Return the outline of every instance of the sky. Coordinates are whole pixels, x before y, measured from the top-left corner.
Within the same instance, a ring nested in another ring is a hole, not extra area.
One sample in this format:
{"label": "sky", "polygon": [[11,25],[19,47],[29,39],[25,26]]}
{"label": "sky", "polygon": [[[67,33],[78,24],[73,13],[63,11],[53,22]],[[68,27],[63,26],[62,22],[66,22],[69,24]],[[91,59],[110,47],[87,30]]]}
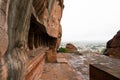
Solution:
{"label": "sky", "polygon": [[62,41],[107,41],[111,39],[117,32],[119,29],[120,31],[120,0],[64,0],[64,8],[62,17],[61,21],[62,29]]}

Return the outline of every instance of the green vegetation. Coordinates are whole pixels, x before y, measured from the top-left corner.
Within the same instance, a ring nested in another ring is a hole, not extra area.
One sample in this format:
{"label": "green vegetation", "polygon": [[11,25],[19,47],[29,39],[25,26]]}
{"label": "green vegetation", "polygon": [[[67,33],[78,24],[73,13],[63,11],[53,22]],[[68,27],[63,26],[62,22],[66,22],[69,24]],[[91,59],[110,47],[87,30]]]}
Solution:
{"label": "green vegetation", "polygon": [[58,49],[58,53],[59,52],[67,53],[69,51],[65,48],[61,47]]}

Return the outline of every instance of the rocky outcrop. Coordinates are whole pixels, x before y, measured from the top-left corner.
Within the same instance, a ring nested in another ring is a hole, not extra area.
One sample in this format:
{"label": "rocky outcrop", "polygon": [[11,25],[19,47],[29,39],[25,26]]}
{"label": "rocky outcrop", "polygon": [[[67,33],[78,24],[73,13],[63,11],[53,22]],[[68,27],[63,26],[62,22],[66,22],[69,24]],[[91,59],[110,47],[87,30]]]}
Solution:
{"label": "rocky outcrop", "polygon": [[7,49],[8,43],[8,38],[7,29],[8,31],[7,22],[7,18],[8,6],[8,2],[7,4],[6,0],[0,0],[0,56],[1,58]]}
{"label": "rocky outcrop", "polygon": [[42,68],[45,62],[45,58],[47,58],[47,61],[50,62],[56,62],[56,52],[60,42],[62,33],[60,22],[62,16],[63,6],[63,0],[0,0],[0,47],[0,80],[38,80],[40,75],[42,71]]}
{"label": "rocky outcrop", "polygon": [[67,43],[66,46],[66,50],[67,48],[68,52],[73,53],[77,53],[78,52],[76,47],[74,47],[76,46],[71,43]]}
{"label": "rocky outcrop", "polygon": [[120,31],[118,31],[116,35],[110,40],[107,42],[107,46],[106,47],[107,49],[105,53],[106,55],[117,58],[120,58]]}

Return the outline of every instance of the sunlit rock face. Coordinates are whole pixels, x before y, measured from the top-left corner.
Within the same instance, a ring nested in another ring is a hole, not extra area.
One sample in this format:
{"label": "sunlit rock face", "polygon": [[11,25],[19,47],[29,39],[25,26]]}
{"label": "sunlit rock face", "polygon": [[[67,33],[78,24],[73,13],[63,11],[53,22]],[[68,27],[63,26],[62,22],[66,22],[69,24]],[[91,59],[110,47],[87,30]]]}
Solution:
{"label": "sunlit rock face", "polygon": [[107,46],[106,55],[117,58],[120,58],[120,31],[118,31],[116,35],[110,40],[107,42]]}
{"label": "sunlit rock face", "polygon": [[60,23],[62,15],[63,7],[63,0],[0,0],[0,80],[39,80],[39,77],[42,71],[43,66],[46,60],[49,62],[56,62],[56,52],[61,40],[62,31]]}

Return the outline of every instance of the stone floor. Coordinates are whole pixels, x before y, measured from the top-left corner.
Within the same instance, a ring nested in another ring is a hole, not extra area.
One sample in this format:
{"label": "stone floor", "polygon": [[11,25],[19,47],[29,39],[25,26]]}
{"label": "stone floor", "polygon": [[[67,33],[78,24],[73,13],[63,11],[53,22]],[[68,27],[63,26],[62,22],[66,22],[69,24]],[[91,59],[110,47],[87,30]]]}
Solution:
{"label": "stone floor", "polygon": [[103,55],[93,54],[95,53],[90,53],[82,55],[71,54],[67,53],[67,54],[60,53],[56,56],[58,56],[58,60],[57,58],[58,63],[49,63],[45,64],[44,70],[40,80],[89,80],[89,64],[98,64],[98,63],[102,65],[104,65],[112,69],[114,68],[114,70],[118,70],[116,71],[120,72],[120,60],[118,59],[114,59],[107,57]]}
{"label": "stone floor", "polygon": [[90,53],[81,55],[70,54],[66,54],[69,55],[70,58],[68,60],[69,64],[73,67],[78,74],[83,80],[90,80],[89,77],[89,64],[100,64],[107,67],[112,70],[115,71],[117,71],[117,73],[120,77],[120,59],[114,59],[106,56],[93,53]]}
{"label": "stone floor", "polygon": [[72,67],[68,64],[68,60],[67,57],[66,57],[62,54],[58,54],[57,57],[58,55],[57,59],[57,63],[46,63],[44,68],[43,73],[40,80],[83,80],[81,78]]}
{"label": "stone floor", "polygon": [[42,73],[41,80],[82,80],[81,77],[78,76],[74,70],[74,69],[71,68],[68,64],[64,63],[54,63],[50,64],[52,63],[47,63],[44,68],[43,75]]}

